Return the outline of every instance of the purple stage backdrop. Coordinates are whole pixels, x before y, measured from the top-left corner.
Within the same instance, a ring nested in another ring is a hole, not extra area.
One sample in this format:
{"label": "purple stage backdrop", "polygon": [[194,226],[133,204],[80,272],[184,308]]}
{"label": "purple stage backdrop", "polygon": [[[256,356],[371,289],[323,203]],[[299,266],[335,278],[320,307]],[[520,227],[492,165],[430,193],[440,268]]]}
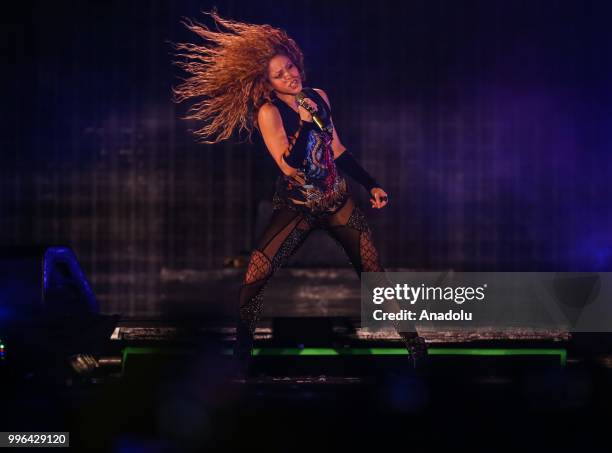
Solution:
{"label": "purple stage backdrop", "polygon": [[[605,1],[305,1],[279,2],[267,0],[216,2],[220,14],[237,19],[283,27],[304,48],[308,85],[325,89],[331,98],[334,120],[342,140],[389,193],[390,203],[384,210],[371,210],[363,189],[353,186],[368,214],[385,266],[391,268],[520,271],[612,271],[612,219],[610,215],[612,120],[612,30],[608,23],[612,7]],[[197,126],[178,119],[188,106],[172,104],[169,96],[181,73],[172,63],[170,41],[181,42],[195,39],[179,23],[183,15],[211,22],[198,12],[214,5],[197,1],[97,1],[27,2],[2,18],[3,73],[2,160],[0,164],[0,245],[47,243],[72,245],[90,279],[104,311],[140,315],[159,312],[160,276],[167,271],[200,271],[221,268],[226,258],[248,252],[267,217],[276,169],[258,138],[251,144],[197,145],[188,130]],[[330,240],[317,234],[292,264],[308,266],[347,266],[346,259]],[[316,240],[322,241],[325,259],[312,250]]]}

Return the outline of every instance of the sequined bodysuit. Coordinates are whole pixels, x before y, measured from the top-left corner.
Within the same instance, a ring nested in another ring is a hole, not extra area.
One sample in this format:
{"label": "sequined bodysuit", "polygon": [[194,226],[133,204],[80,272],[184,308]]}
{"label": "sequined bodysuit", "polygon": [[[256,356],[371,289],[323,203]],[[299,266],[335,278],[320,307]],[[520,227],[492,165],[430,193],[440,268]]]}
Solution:
{"label": "sequined bodysuit", "polygon": [[290,155],[292,161],[297,163],[298,172],[304,179],[303,183],[291,177],[284,175],[279,176],[276,183],[276,191],[273,201],[275,209],[284,206],[312,215],[333,213],[344,204],[348,195],[346,181],[337,171],[331,146],[333,129],[329,107],[323,98],[314,90],[310,88],[304,88],[303,93],[317,104],[317,114],[324,124],[324,131],[311,121],[301,121],[298,113],[277,97],[273,100],[281,115],[286,132],[291,144]]}

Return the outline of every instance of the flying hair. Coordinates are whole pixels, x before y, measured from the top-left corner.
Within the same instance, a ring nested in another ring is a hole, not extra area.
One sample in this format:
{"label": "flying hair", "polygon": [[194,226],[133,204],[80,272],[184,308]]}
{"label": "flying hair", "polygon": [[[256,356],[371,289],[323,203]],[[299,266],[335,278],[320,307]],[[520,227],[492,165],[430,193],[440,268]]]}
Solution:
{"label": "flying hair", "polygon": [[212,144],[227,140],[236,131],[240,137],[246,134],[250,141],[253,129],[257,127],[256,112],[266,102],[271,101],[272,89],[267,80],[269,61],[275,56],[281,54],[291,59],[299,70],[303,80],[305,80],[303,54],[297,44],[281,29],[266,25],[252,24],[221,18],[215,10],[203,13],[215,20],[215,31],[192,19],[185,18],[182,23],[202,40],[200,44],[188,43],[173,43],[177,60],[173,62],[188,74],[178,86],[172,88],[174,102],[193,101],[183,119],[200,121],[200,127],[193,131],[199,142]]}

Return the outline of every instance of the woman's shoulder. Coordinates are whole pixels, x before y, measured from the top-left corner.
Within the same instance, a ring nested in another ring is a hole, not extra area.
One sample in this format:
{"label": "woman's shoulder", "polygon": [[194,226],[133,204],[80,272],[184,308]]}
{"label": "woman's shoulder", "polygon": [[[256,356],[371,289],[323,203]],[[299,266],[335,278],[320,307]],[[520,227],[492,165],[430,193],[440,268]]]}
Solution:
{"label": "woman's shoulder", "polygon": [[258,117],[263,115],[264,116],[275,116],[279,114],[279,110],[278,106],[274,103],[270,101],[266,101],[265,103],[261,105],[257,111],[257,113]]}
{"label": "woman's shoulder", "polygon": [[331,109],[331,106],[328,95],[327,94],[323,89],[319,88],[311,88],[309,89],[313,91],[317,94],[322,98],[330,109]]}
{"label": "woman's shoulder", "polygon": [[281,115],[279,110],[277,106],[273,102],[267,101],[258,108],[257,115],[257,119],[259,124],[265,123],[270,124],[278,124],[281,120]]}

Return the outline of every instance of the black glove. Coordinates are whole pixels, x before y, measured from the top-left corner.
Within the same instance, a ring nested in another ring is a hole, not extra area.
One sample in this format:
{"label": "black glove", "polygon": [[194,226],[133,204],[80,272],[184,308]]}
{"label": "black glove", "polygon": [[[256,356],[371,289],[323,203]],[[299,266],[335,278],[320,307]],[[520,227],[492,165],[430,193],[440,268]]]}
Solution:
{"label": "black glove", "polygon": [[370,193],[373,188],[381,186],[374,178],[372,178],[369,174],[354,158],[349,151],[344,151],[335,161],[336,165],[343,171],[359,183]]}

